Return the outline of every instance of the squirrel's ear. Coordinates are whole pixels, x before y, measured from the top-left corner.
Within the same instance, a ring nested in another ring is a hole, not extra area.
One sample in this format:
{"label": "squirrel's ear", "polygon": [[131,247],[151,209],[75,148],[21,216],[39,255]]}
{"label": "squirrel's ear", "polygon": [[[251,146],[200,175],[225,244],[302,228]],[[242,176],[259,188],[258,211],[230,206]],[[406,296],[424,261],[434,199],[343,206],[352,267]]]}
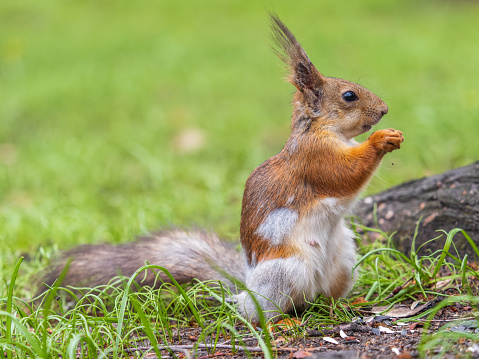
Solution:
{"label": "squirrel's ear", "polygon": [[273,39],[276,46],[273,49],[282,61],[287,65],[289,73],[288,79],[298,90],[302,91],[306,89],[314,90],[321,86],[323,81],[323,77],[311,62],[306,54],[304,50],[291,32],[279,18],[276,14],[269,13],[270,17],[272,34]]}

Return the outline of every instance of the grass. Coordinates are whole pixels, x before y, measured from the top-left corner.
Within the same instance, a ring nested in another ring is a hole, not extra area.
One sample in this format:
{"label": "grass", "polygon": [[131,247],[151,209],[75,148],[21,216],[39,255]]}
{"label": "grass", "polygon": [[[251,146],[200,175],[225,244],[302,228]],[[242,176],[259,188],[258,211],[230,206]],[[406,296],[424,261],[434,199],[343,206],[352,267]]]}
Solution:
{"label": "grass", "polygon": [[[142,272],[150,267],[168,273],[164,268],[149,265],[141,268],[130,278],[117,278],[108,284],[94,288],[66,288],[54,286],[33,304],[21,299],[13,290],[16,284],[21,288],[23,279],[17,276],[22,257],[18,262],[6,288],[0,287],[1,307],[6,303],[6,309],[0,313],[6,320],[0,327],[0,347],[12,358],[31,356],[42,357],[84,357],[93,358],[110,356],[117,357],[145,354],[153,351],[159,357],[167,351],[185,350],[171,343],[181,342],[181,336],[186,334],[179,328],[198,328],[197,339],[192,351],[202,345],[209,346],[214,354],[216,346],[226,341],[244,347],[248,338],[256,338],[265,357],[275,357],[270,341],[281,336],[292,342],[304,336],[306,328],[292,322],[285,333],[284,327],[278,327],[270,333],[272,323],[261,322],[260,327],[254,327],[236,311],[234,306],[224,300],[228,295],[227,289],[200,282],[183,288],[176,283],[162,285],[159,289],[145,288],[139,292],[127,290],[135,279],[140,282]],[[449,233],[443,250],[420,258],[414,252],[408,257],[397,251],[389,245],[391,237],[382,232],[382,246],[377,241],[365,244],[359,239],[361,261],[359,279],[349,298],[335,302],[323,297],[318,298],[302,316],[302,321],[308,321],[308,328],[323,330],[361,315],[358,311],[370,306],[389,306],[407,301],[425,302],[438,295],[448,296],[436,289],[437,282],[450,280],[450,286],[459,288],[463,296],[452,296],[419,316],[432,318],[442,307],[458,302],[476,303],[478,298],[471,295],[479,288],[471,288],[469,278],[478,278],[478,273],[452,251],[454,238],[458,231],[454,230]],[[421,349],[423,355],[430,355],[437,348],[450,353],[456,342],[464,338],[463,334],[445,329],[431,336],[424,334]],[[479,343],[479,334],[469,333],[466,338],[474,343]],[[451,262],[444,261],[443,252],[455,259]],[[68,294],[76,299],[73,303],[66,300],[64,294]],[[415,321],[417,317],[402,320]],[[144,349],[135,350],[136,346]],[[212,302],[211,297],[218,299]]]}
{"label": "grass", "polygon": [[[242,192],[245,180],[254,167],[281,149],[289,134],[291,86],[283,82],[280,61],[270,52],[265,8],[275,9],[297,36],[318,68],[326,75],[349,79],[367,87],[387,101],[391,111],[376,128],[394,127],[403,131],[407,139],[401,150],[387,156],[367,191],[376,192],[409,179],[440,172],[477,160],[479,121],[478,89],[479,37],[476,26],[479,8],[474,2],[369,0],[353,3],[319,1],[213,2],[207,4],[191,1],[137,3],[124,0],[68,2],[52,1],[8,0],[0,2],[0,246],[0,291],[6,324],[2,322],[3,345],[9,346],[7,332],[23,337],[14,350],[71,354],[77,343],[92,344],[116,350],[158,310],[175,318],[192,315],[176,295],[161,308],[153,307],[152,300],[128,295],[136,305],[144,305],[145,318],[137,317],[131,306],[123,313],[115,300],[123,295],[115,291],[99,301],[97,311],[103,315],[97,332],[89,334],[80,330],[100,319],[87,313],[93,308],[82,302],[73,309],[59,306],[64,317],[55,312],[26,314],[21,298],[30,298],[35,290],[32,282],[57,251],[83,243],[122,242],[169,224],[213,228],[224,238],[237,239]],[[420,258],[396,258],[395,252],[376,252],[367,257],[361,266],[374,269],[375,277],[363,276],[357,294],[378,302],[405,277],[399,274],[413,272],[417,282],[431,280],[444,264],[440,258],[425,272]],[[226,308],[216,317],[223,326],[210,329],[225,331],[239,319]],[[122,338],[111,328],[123,314],[126,319]],[[453,263],[459,276],[468,274],[467,261]],[[158,317],[155,325],[169,334],[166,318]],[[314,306],[326,318],[325,301]],[[26,256],[17,275],[14,269],[21,255]],[[43,315],[57,323],[53,331]],[[185,137],[196,146],[185,146]],[[89,292],[93,297],[106,289]]]}

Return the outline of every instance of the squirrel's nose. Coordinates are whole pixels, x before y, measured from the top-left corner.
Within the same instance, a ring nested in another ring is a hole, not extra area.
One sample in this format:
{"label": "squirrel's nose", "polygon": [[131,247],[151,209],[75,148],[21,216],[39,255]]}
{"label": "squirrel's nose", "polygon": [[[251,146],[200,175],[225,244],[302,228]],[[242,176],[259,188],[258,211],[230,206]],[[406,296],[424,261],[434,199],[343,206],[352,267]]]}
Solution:
{"label": "squirrel's nose", "polygon": [[388,112],[388,107],[385,103],[380,109],[382,115],[386,115]]}

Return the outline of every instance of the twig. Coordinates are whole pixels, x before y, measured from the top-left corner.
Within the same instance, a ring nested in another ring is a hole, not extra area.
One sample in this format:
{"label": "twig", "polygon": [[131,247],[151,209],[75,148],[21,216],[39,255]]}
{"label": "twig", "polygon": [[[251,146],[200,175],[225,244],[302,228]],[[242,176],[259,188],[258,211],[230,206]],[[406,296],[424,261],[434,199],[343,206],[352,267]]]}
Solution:
{"label": "twig", "polygon": [[221,353],[216,353],[214,354],[207,355],[200,357],[196,358],[199,359],[204,359],[216,357],[223,356],[227,356],[227,354]]}
{"label": "twig", "polygon": [[413,278],[410,278],[408,281],[401,285],[393,289],[393,290],[387,297],[383,299],[383,301],[387,300],[391,298],[397,294],[405,287],[407,286],[409,282],[411,282]]}
{"label": "twig", "polygon": [[306,325],[310,320],[313,316],[313,314],[311,314],[305,321],[301,323],[298,327],[302,327],[306,326]]}
{"label": "twig", "polygon": [[[225,349],[241,351],[257,352],[261,352],[264,350],[259,347],[245,347],[241,346],[223,345],[218,344],[216,345],[197,344],[193,345],[188,345],[166,346],[158,346],[158,350],[169,350],[173,351],[184,352],[190,349]],[[146,351],[154,348],[151,346],[141,346],[143,347],[129,348],[125,348],[124,351],[127,352],[142,351]],[[282,348],[272,348],[272,350],[277,351],[292,351],[297,350],[294,348],[280,347]],[[191,357],[188,352],[187,358]]]}
{"label": "twig", "polygon": [[[235,343],[240,344],[242,342],[255,341],[258,339],[255,337],[251,337],[249,338],[244,338],[240,340],[236,341],[235,342]],[[230,343],[231,341],[231,339],[229,339],[224,342],[220,343],[217,344],[219,345],[226,345]]]}

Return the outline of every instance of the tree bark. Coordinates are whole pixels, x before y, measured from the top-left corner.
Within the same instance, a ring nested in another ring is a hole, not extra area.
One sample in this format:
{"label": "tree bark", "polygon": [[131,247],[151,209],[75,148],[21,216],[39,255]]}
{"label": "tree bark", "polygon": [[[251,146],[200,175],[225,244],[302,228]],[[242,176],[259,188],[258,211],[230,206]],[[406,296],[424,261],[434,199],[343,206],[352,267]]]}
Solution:
{"label": "tree bark", "polygon": [[[378,227],[388,233],[397,232],[393,237],[393,241],[397,249],[405,253],[410,253],[412,240],[417,226],[416,249],[422,244],[433,238],[442,237],[422,247],[420,254],[442,250],[447,236],[438,230],[450,231],[455,228],[462,228],[479,247],[479,161],[468,166],[452,170],[441,174],[412,181],[398,186],[381,193],[364,198],[359,204],[355,214],[360,218],[359,222],[368,227]],[[468,258],[477,261],[478,259],[473,249],[462,234],[458,233],[454,238],[454,243],[461,256],[468,253]],[[456,255],[455,250],[451,246],[450,253]]]}

